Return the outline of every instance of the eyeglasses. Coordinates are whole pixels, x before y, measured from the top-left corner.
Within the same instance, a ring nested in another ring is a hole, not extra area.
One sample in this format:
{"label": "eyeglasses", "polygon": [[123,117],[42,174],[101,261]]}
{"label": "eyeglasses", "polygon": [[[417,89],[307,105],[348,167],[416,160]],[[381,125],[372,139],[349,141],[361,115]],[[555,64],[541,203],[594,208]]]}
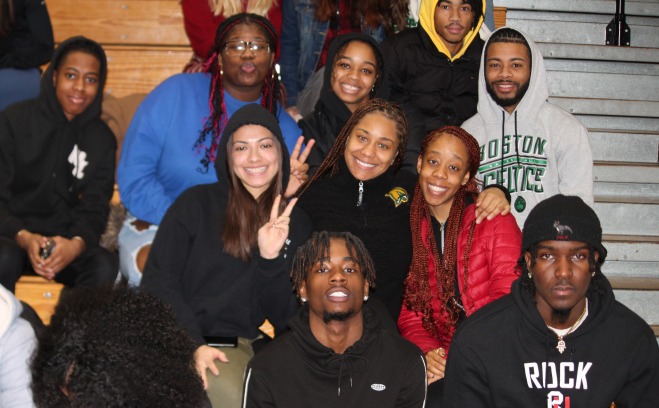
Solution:
{"label": "eyeglasses", "polygon": [[264,41],[251,41],[234,40],[228,41],[225,45],[225,50],[227,54],[237,56],[241,56],[247,49],[251,52],[256,55],[262,55],[270,52],[269,44]]}

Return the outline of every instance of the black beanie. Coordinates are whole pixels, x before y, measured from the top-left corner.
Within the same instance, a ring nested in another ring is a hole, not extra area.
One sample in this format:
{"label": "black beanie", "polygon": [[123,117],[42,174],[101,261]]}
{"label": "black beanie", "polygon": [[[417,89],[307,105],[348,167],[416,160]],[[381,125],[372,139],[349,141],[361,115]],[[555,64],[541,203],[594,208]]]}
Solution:
{"label": "black beanie", "polygon": [[[256,104],[249,104],[242,107],[235,112],[228,121],[223,131],[222,135],[231,135],[239,128],[246,125],[258,125],[267,128],[279,141],[283,141],[283,136],[279,125],[275,115],[260,105]],[[285,144],[282,144],[282,148],[285,148]]]}
{"label": "black beanie", "polygon": [[524,224],[522,242],[522,256],[533,245],[543,241],[555,240],[562,241],[576,241],[586,243],[595,247],[599,254],[599,261],[603,262],[607,255],[607,251],[602,244],[602,229],[599,219],[593,209],[586,204],[579,196],[565,196],[560,194],[551,197],[537,204],[531,211]]}

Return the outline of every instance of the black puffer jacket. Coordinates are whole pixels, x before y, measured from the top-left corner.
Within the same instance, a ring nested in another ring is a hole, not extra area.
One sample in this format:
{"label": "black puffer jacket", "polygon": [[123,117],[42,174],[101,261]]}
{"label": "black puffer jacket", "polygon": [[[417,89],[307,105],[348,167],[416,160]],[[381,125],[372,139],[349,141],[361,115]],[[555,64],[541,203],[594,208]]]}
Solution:
{"label": "black puffer jacket", "polygon": [[403,106],[410,125],[410,131],[405,163],[415,165],[421,142],[427,133],[445,125],[459,125],[477,112],[478,92],[478,77],[481,55],[484,43],[478,36],[473,39],[462,56],[453,61],[446,55],[439,51],[422,27],[402,31],[384,41],[381,46],[385,57],[385,63],[388,68],[390,87],[390,100]]}

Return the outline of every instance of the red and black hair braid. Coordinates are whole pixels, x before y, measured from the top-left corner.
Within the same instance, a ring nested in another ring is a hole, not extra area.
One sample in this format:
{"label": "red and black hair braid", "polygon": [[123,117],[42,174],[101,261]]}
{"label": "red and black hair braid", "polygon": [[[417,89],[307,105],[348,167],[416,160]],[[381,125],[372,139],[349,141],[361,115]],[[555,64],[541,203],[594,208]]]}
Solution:
{"label": "red and black hair braid", "polygon": [[[205,120],[204,126],[194,146],[199,151],[204,150],[204,156],[200,161],[202,167],[197,169],[203,173],[207,172],[210,166],[215,160],[221,134],[228,120],[224,98],[224,91],[222,77],[222,69],[218,58],[226,46],[225,38],[236,25],[243,24],[256,24],[261,27],[266,35],[271,54],[275,54],[278,46],[278,36],[276,30],[269,20],[262,16],[250,13],[240,13],[226,19],[218,26],[213,47],[211,48],[209,57],[204,70],[211,75],[209,106],[210,115]],[[280,93],[279,81],[273,64],[269,69],[263,84],[261,92],[261,105],[275,115],[277,108],[277,99]],[[209,134],[212,138],[211,146],[207,147],[205,143]]]}
{"label": "red and black hair braid", "polygon": [[[428,134],[420,147],[420,157],[423,157],[430,143],[445,133],[459,138],[467,148],[469,167],[469,181],[459,188],[454,197],[446,224],[444,251],[441,260],[437,247],[437,241],[431,226],[430,210],[418,183],[416,187],[410,210],[410,222],[413,239],[413,254],[409,272],[404,284],[404,303],[407,308],[422,314],[423,327],[439,341],[443,335],[452,335],[459,317],[459,310],[450,304],[450,300],[455,294],[455,272],[457,264],[458,241],[465,209],[465,198],[469,193],[475,199],[479,189],[475,176],[480,165],[480,151],[478,143],[467,131],[455,126],[445,126]],[[464,294],[466,294],[468,278],[468,263],[476,224],[474,220],[470,227],[466,246],[463,253],[464,269],[462,274]],[[430,292],[428,265],[428,247],[430,249],[435,267],[435,275],[438,293],[434,294]],[[437,318],[433,313],[431,302],[434,295],[438,297],[441,308],[440,312],[444,319],[443,327],[438,327]],[[425,221],[428,233],[428,246],[423,244],[422,225]]]}

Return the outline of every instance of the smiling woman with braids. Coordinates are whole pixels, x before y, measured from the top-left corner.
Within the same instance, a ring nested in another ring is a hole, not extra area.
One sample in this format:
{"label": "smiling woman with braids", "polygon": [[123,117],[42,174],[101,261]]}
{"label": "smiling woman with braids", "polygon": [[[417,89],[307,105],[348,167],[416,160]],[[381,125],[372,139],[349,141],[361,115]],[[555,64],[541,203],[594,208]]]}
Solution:
{"label": "smiling woman with braids", "polygon": [[[470,134],[458,127],[446,126],[431,132],[422,143],[417,168],[419,175],[410,212],[413,248],[412,262],[405,284],[405,295],[398,325],[402,335],[419,346],[426,355],[429,385],[444,377],[446,358],[451,339],[459,323],[482,306],[510,292],[511,283],[516,279],[515,266],[520,253],[521,233],[513,216],[508,214],[477,224],[474,202],[479,191],[476,176],[480,163],[480,151],[478,143]],[[441,391],[441,382],[429,388],[429,407]]]}
{"label": "smiling woman with braids", "polygon": [[[119,237],[119,246],[121,270],[132,285],[138,284],[156,230],[167,209],[184,190],[195,185],[212,183],[218,181],[213,166],[222,132],[229,118],[241,107],[251,103],[259,104],[276,116],[282,131],[286,147],[292,151],[301,132],[295,122],[278,104],[279,85],[274,70],[274,55],[278,45],[278,38],[273,27],[266,18],[253,14],[241,13],[228,18],[219,26],[206,73],[178,74],[165,81],[149,94],[136,112],[124,140],[117,176],[121,198],[129,213]],[[291,169],[298,175],[294,164]]]}
{"label": "smiling woman with braids", "polygon": [[[412,240],[410,232],[410,204],[416,177],[412,173],[399,168],[406,151],[408,124],[402,109],[396,105],[377,98],[365,102],[357,108],[339,134],[333,146],[311,179],[300,188],[296,195],[300,196],[299,206],[311,217],[314,231],[347,231],[361,238],[371,254],[378,273],[378,286],[372,296],[385,304],[390,315],[396,320],[401,310],[402,298],[402,284],[408,272],[412,253]],[[487,194],[479,200],[478,218],[492,217],[509,207],[503,193],[496,188],[487,190],[496,194]]]}

